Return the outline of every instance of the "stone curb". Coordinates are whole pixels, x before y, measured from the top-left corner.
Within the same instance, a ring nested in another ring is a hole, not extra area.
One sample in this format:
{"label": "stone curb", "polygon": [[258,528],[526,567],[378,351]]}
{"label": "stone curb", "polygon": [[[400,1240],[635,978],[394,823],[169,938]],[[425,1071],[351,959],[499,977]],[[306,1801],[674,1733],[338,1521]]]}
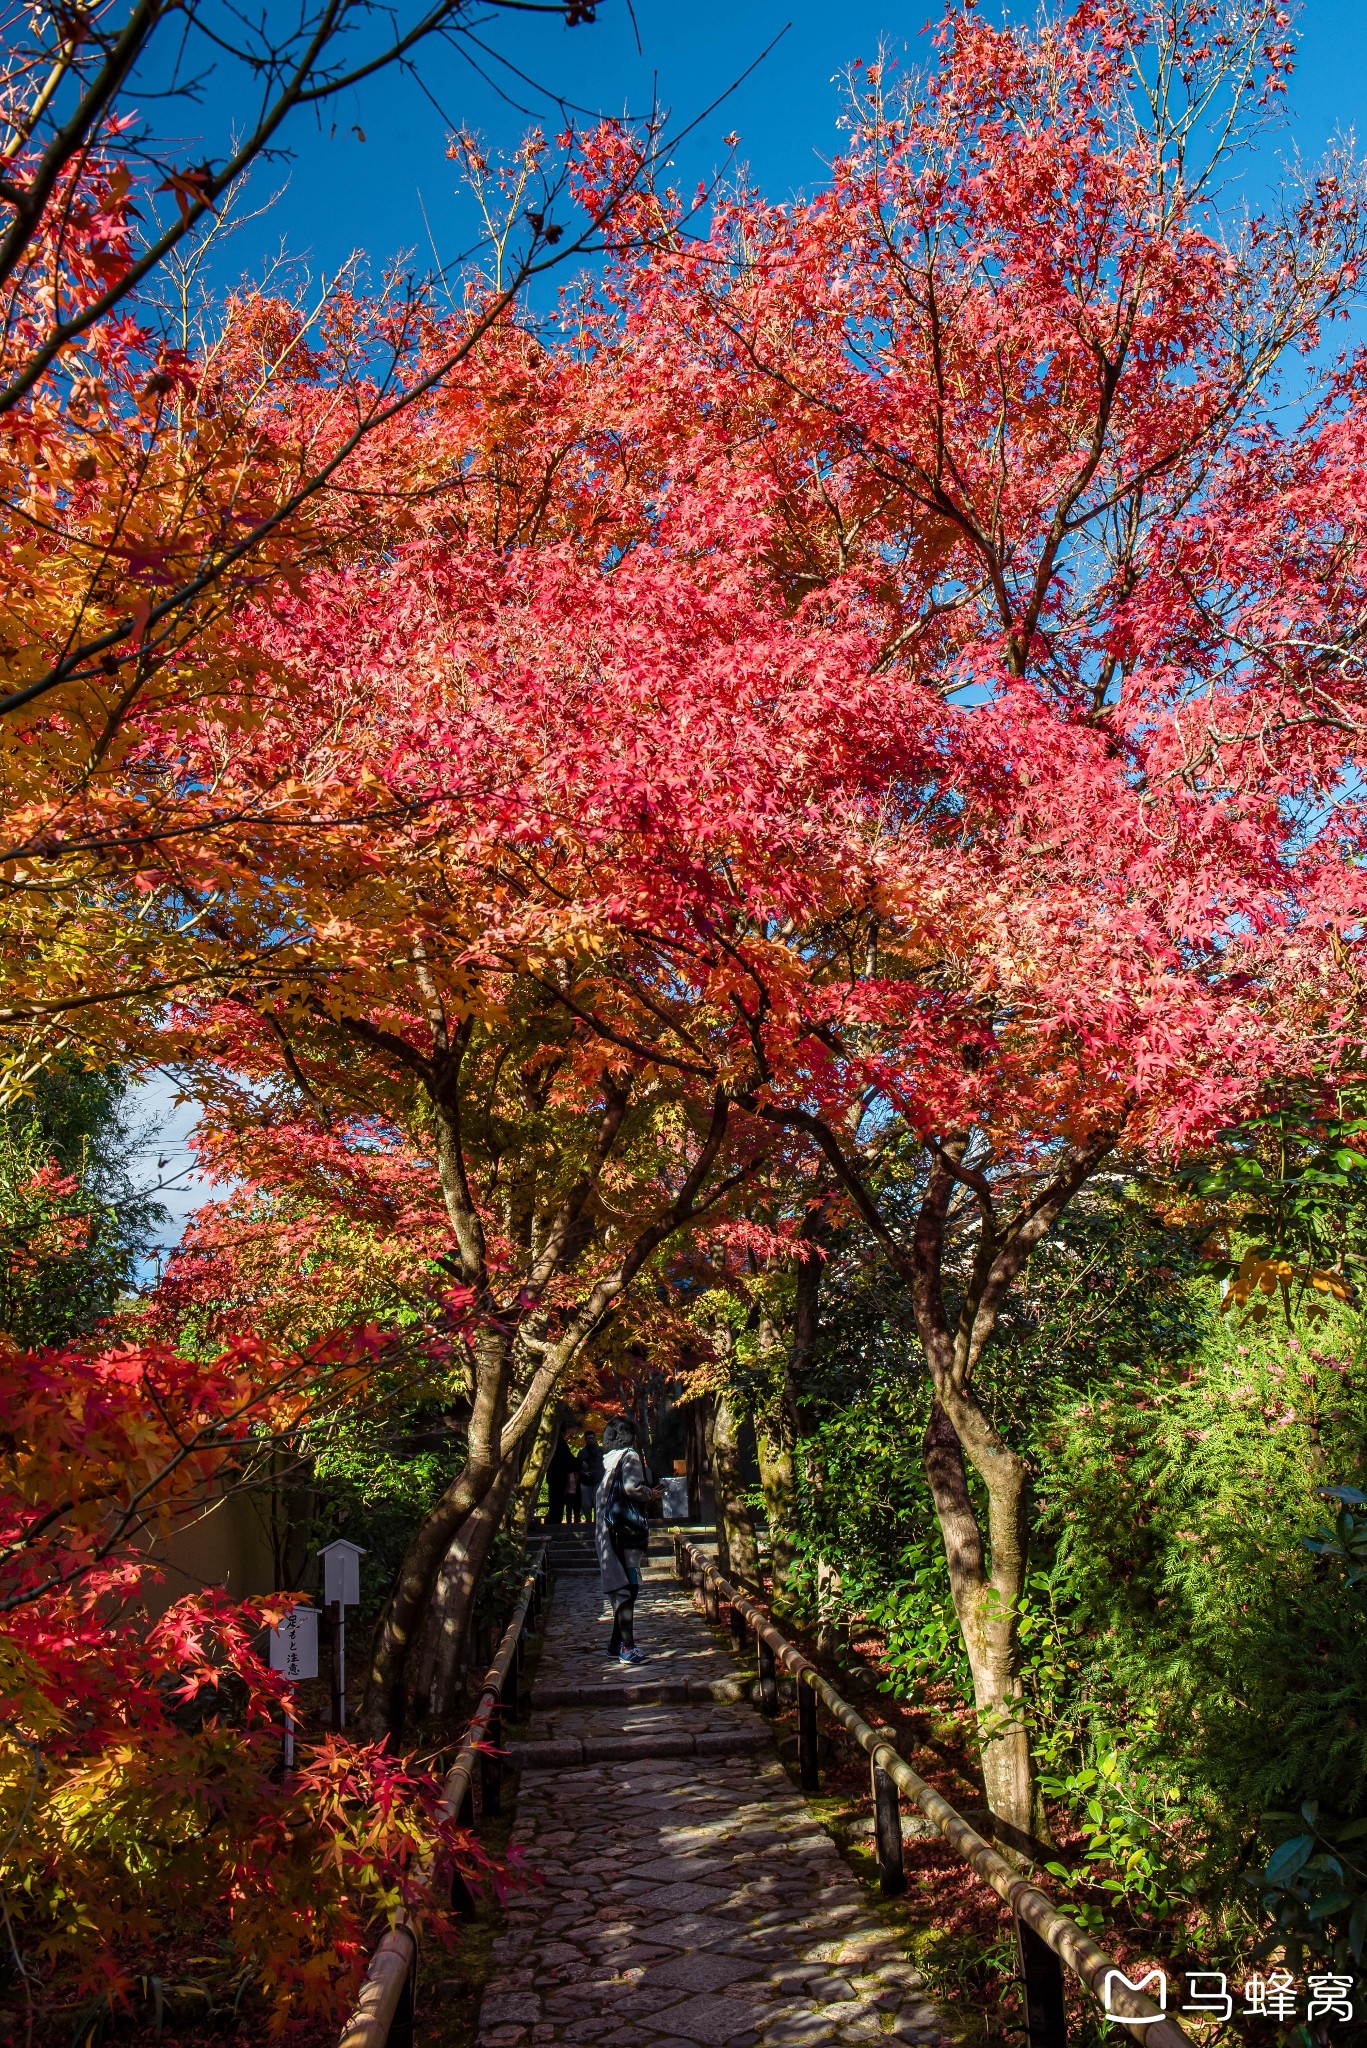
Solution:
{"label": "stone curb", "polygon": [[511,1743],[506,1756],[510,1768],[526,1771],[582,1768],[591,1765],[650,1760],[671,1760],[694,1756],[713,1756],[755,1751],[770,1747],[769,1731],[762,1725],[756,1728],[640,1736],[615,1736],[603,1738],[562,1738]]}
{"label": "stone curb", "polygon": [[739,1702],[747,1697],[747,1681],[739,1678],[722,1678],[713,1680],[663,1681],[538,1688],[533,1691],[530,1702],[533,1711],[598,1706],[606,1707],[715,1701]]}

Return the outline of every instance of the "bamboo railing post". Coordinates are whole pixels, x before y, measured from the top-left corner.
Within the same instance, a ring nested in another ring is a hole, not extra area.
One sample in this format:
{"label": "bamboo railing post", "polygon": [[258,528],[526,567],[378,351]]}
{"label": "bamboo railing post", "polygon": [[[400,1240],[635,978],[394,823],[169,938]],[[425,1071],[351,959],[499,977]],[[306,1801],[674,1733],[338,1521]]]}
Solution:
{"label": "bamboo railing post", "polygon": [[1059,1957],[1029,1924],[1016,1914],[1013,1915],[1026,2013],[1026,2031],[1029,2048],[1066,2048],[1067,2034],[1063,1971]]}
{"label": "bamboo railing post", "polygon": [[876,1760],[871,1760],[871,1774],[875,1824],[875,1836],[881,1895],[889,1897],[902,1895],[908,1890],[904,1862],[899,1792],[895,1782]]}
{"label": "bamboo railing post", "polygon": [[743,1656],[747,1646],[749,1631],[745,1616],[739,1606],[733,1602],[730,1606],[730,1623],[735,1650],[738,1656]]}
{"label": "bamboo railing post", "polygon": [[337,2048],[400,2048],[411,2048],[413,2033],[413,1997],[417,1958],[417,1943],[411,1927],[403,1918],[382,1937],[372,1956],[355,2005],[343,2029]]}
{"label": "bamboo railing post", "polygon": [[803,1791],[814,1795],[820,1791],[816,1692],[799,1675],[797,1690],[798,1718],[799,1773]]}
{"label": "bamboo railing post", "polygon": [[757,1636],[757,1648],[761,1712],[768,1718],[774,1717],[779,1712],[779,1705],[775,1659],[772,1647],[763,1636]]}
{"label": "bamboo railing post", "polygon": [[414,1968],[407,1973],[396,2011],[390,2023],[387,2048],[413,2048],[414,2036],[415,1976],[416,1962]]}
{"label": "bamboo railing post", "polygon": [[451,1901],[452,1909],[459,1918],[467,1920],[475,1918],[476,1901],[459,1867],[454,1865],[452,1872],[451,1889]]}

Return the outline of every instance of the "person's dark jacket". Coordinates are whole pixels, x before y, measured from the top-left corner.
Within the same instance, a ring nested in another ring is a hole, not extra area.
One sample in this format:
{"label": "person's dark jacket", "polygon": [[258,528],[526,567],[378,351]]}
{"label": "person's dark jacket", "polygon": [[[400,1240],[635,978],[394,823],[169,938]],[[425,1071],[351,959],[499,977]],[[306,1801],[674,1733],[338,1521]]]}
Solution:
{"label": "person's dark jacket", "polygon": [[569,1475],[578,1471],[576,1455],[562,1434],[558,1438],[548,1464],[547,1473],[550,1520],[559,1524],[564,1512]]}
{"label": "person's dark jacket", "polygon": [[563,1493],[570,1472],[578,1469],[576,1455],[563,1435],[558,1440],[549,1462],[548,1477],[552,1486]]}
{"label": "person's dark jacket", "polygon": [[586,1443],[579,1454],[578,1465],[582,1488],[588,1491],[596,1490],[602,1478],[604,1462],[602,1450],[595,1444]]}

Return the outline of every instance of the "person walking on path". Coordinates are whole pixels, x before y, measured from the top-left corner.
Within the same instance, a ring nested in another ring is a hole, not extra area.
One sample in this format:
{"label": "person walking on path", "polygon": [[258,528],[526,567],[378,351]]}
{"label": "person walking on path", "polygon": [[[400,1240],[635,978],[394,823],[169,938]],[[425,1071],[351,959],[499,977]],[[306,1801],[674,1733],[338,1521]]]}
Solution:
{"label": "person walking on path", "polygon": [[568,1474],[577,1470],[576,1458],[563,1429],[559,1433],[548,1467],[548,1523],[558,1527],[564,1519]]}
{"label": "person walking on path", "polygon": [[627,1418],[615,1418],[606,1425],[603,1443],[603,1475],[596,1495],[595,1536],[601,1585],[612,1606],[613,1626],[607,1654],[627,1666],[645,1661],[634,1640],[634,1609],[648,1548],[648,1517],[650,1505],[657,1498],[641,1453],[636,1425]]}
{"label": "person walking on path", "polygon": [[594,1520],[596,1513],[596,1494],[603,1475],[604,1459],[593,1430],[586,1430],[578,1461],[580,1503],[585,1520]]}

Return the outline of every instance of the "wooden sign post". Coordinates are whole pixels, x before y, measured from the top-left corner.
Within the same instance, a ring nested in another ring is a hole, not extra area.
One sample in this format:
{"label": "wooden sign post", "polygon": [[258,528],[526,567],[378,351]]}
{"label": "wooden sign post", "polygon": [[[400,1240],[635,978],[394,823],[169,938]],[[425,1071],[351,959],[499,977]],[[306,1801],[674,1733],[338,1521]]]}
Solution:
{"label": "wooden sign post", "polygon": [[[289,1609],[279,1627],[269,1631],[269,1668],[281,1672],[289,1686],[303,1679],[316,1678],[318,1670],[318,1613],[312,1606],[300,1604]],[[291,1707],[285,1708],[284,1768],[291,1771],[294,1765],[295,1723]]]}
{"label": "wooden sign post", "polygon": [[346,1703],[345,1688],[345,1607],[359,1602],[359,1558],[366,1553],[362,1548],[345,1539],[337,1539],[319,1552],[323,1567],[323,1595],[333,1629],[332,1688],[332,1725],[338,1730],[345,1726]]}

